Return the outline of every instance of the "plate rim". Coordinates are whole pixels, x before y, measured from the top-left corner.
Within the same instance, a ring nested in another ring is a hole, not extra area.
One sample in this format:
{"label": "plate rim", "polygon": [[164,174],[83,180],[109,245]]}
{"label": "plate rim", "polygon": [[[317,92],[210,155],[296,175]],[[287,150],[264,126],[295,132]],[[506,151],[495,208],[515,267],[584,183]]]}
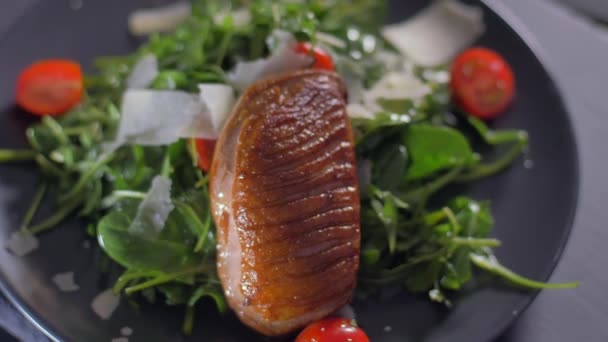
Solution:
{"label": "plate rim", "polygon": [[[548,80],[547,90],[556,94],[556,104],[564,110],[568,133],[572,138],[572,155],[575,162],[573,168],[574,181],[571,185],[573,190],[572,205],[567,215],[567,219],[564,223],[566,227],[560,237],[558,245],[551,262],[546,268],[539,279],[546,281],[550,279],[563,256],[565,250],[571,237],[580,204],[581,180],[581,163],[578,137],[574,125],[574,121],[569,107],[564,99],[561,87],[557,81],[553,71],[547,67],[549,58],[534,34],[509,7],[496,0],[482,0],[478,2],[506,25],[525,45],[541,67]],[[50,324],[40,317],[36,317],[36,313],[31,307],[15,294],[14,287],[8,284],[4,275],[0,272],[0,291],[14,308],[30,323],[53,342],[61,342],[67,339],[57,332]],[[501,336],[511,327],[517,323],[521,316],[537,298],[541,291],[536,290],[516,304],[516,312],[508,319],[502,320],[488,337],[492,341]],[[19,21],[37,10],[43,2],[37,0],[18,16],[0,37],[0,41],[13,32]]]}
{"label": "plate rim", "polygon": [[[563,92],[552,71],[547,67],[549,58],[534,34],[519,18],[513,11],[498,0],[481,0],[481,2],[512,30],[527,47],[542,67],[549,81],[550,81],[546,88],[556,94],[556,102],[564,110],[568,133],[572,138],[572,146],[573,157],[575,162],[573,166],[574,181],[572,185],[573,191],[573,205],[567,214],[566,227],[559,240],[558,247],[550,264],[548,263],[545,274],[540,279],[545,282],[550,279],[562,258],[565,250],[571,237],[580,204],[581,180],[581,162],[578,137],[574,128],[574,121],[569,107],[564,99]],[[511,320],[504,320],[490,337],[491,340],[499,338],[511,327],[515,325],[522,315],[536,299],[543,290],[536,290],[520,302]]]}

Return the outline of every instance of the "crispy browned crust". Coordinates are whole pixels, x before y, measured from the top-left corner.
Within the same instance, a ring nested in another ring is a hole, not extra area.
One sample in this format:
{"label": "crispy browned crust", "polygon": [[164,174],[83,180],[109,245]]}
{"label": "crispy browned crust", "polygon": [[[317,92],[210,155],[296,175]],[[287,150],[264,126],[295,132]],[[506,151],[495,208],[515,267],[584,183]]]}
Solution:
{"label": "crispy browned crust", "polygon": [[346,87],[337,74],[316,70],[306,70],[286,74],[256,83],[245,92],[219,138],[211,171],[211,194],[212,208],[218,233],[218,271],[230,306],[244,323],[266,335],[282,335],[298,329],[335,311],[350,301],[355,285],[359,261],[360,239],[360,207],[353,134],[346,110]]}

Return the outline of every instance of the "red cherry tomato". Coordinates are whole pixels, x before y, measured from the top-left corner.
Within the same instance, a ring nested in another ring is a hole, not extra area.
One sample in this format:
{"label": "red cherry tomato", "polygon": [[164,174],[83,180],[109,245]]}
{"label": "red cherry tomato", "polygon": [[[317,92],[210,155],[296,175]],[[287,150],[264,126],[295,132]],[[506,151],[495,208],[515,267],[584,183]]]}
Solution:
{"label": "red cherry tomato", "polygon": [[350,320],[342,318],[328,318],[310,325],[299,334],[295,341],[296,342],[369,342],[370,340],[363,330],[359,328]]}
{"label": "red cherry tomato", "polygon": [[195,147],[198,159],[198,165],[200,169],[206,172],[210,170],[216,143],[216,140],[198,139],[194,139]]}
{"label": "red cherry tomato", "polygon": [[54,116],[62,114],[68,111],[80,102],[84,91],[84,85],[82,72],[79,64],[69,60],[43,60],[35,63],[31,65],[22,72],[18,78],[16,88],[16,101],[21,107],[35,115],[49,115]]}
{"label": "red cherry tomato", "polygon": [[303,42],[296,45],[295,50],[298,53],[311,55],[315,58],[315,62],[312,66],[312,68],[333,71],[335,70],[334,64],[331,56],[324,51],[318,47],[313,47],[309,42]]}
{"label": "red cherry tomato", "polygon": [[484,48],[473,48],[466,51],[456,58],[451,71],[451,82],[450,86],[454,101],[467,113],[481,119],[492,119],[501,114],[512,102],[515,91],[515,79],[512,69],[502,56],[492,50]]}

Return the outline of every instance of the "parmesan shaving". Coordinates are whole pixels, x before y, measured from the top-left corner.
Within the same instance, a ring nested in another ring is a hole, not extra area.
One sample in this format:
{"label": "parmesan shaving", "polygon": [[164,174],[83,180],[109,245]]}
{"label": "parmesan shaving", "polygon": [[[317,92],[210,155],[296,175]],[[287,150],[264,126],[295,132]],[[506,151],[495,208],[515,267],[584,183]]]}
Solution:
{"label": "parmesan shaving", "polygon": [[416,15],[412,18],[397,24],[386,26],[382,31],[383,37],[402,53],[412,59],[415,63],[425,66],[437,66],[447,63],[461,51],[471,45],[485,30],[482,10],[478,7],[464,4],[456,0],[439,0]]}
{"label": "parmesan shaving", "polygon": [[119,305],[120,299],[113,293],[112,289],[107,289],[96,296],[91,303],[91,307],[94,312],[103,320],[108,320],[112,315]]}
{"label": "parmesan shaving", "polygon": [[235,67],[227,76],[230,83],[237,90],[242,91],[255,82],[268,77],[290,71],[298,70],[309,66],[312,62],[312,57],[306,55],[300,54],[295,51],[296,39],[291,34],[281,31],[274,31],[267,43],[273,52],[270,57],[247,62],[239,62]]}
{"label": "parmesan shaving", "polygon": [[189,1],[180,1],[169,5],[161,7],[137,10],[130,15],[128,19],[128,24],[129,30],[133,35],[140,36],[148,35],[153,33],[164,32],[174,30],[177,26],[191,15],[191,5]]}
{"label": "parmesan shaving", "polygon": [[128,229],[129,233],[144,236],[150,239],[154,239],[158,237],[165,225],[167,219],[169,215],[174,208],[171,198],[171,187],[172,183],[170,179],[160,176],[153,178],[152,184],[144,199],[139,206],[135,217]]}
{"label": "parmesan shaving", "polygon": [[25,231],[18,231],[13,233],[7,242],[6,247],[10,252],[17,256],[21,257],[29,254],[35,250],[39,247],[39,242],[37,238],[29,232]]}
{"label": "parmesan shaving", "polygon": [[75,283],[74,276],[74,272],[66,272],[64,273],[59,273],[53,276],[52,280],[59,289],[60,291],[65,292],[72,292],[77,291],[81,288]]}
{"label": "parmesan shaving", "polygon": [[130,89],[143,89],[147,88],[154,79],[158,76],[159,72],[158,61],[155,55],[150,54],[143,57],[137,62],[127,80],[127,87]]}

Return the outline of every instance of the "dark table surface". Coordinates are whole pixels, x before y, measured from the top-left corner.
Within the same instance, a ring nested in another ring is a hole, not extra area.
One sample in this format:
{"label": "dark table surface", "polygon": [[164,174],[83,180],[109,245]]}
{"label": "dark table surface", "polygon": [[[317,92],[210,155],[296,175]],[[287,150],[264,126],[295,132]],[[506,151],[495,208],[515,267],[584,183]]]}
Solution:
{"label": "dark table surface", "polygon": [[[595,23],[565,7],[555,0],[487,0],[498,12],[514,18],[512,24],[527,37],[558,83],[573,119],[581,157],[581,190],[577,215],[570,241],[552,278],[556,281],[581,280],[583,285],[578,289],[567,291],[544,291],[514,325],[498,342],[541,342],[578,341],[593,342],[608,341],[608,273],[606,267],[608,260],[608,208],[602,200],[608,195],[608,137],[608,93],[606,83],[608,76],[608,27]],[[11,341],[1,328],[24,341],[48,341],[0,295],[0,341]],[[2,0],[0,4],[0,36],[30,7],[39,0]],[[596,0],[607,5],[606,0]]]}

